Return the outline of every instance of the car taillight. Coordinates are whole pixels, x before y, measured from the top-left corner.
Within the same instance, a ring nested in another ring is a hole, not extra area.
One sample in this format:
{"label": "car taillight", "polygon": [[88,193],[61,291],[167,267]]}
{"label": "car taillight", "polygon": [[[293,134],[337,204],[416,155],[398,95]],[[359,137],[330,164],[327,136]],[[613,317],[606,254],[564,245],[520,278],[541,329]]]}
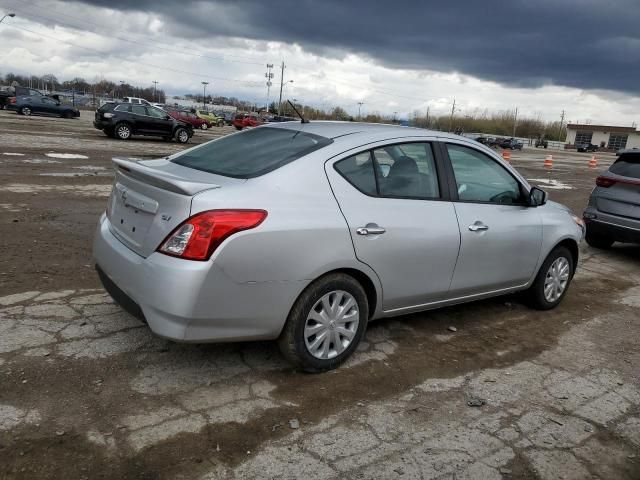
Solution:
{"label": "car taillight", "polygon": [[114,114],[109,112],[105,112],[107,113],[103,113],[103,117],[106,118],[113,118],[114,116]]}
{"label": "car taillight", "polygon": [[9,99],[9,103],[12,104],[16,104],[16,97],[10,97]]}
{"label": "car taillight", "polygon": [[608,188],[615,184],[616,180],[613,179],[608,177],[600,176],[596,178],[596,185],[599,187]]}
{"label": "car taillight", "polygon": [[158,251],[165,254],[191,260],[208,260],[217,247],[230,236],[241,231],[255,228],[262,223],[267,216],[267,212],[263,210],[212,210],[199,213],[186,220],[173,231],[161,245]]}

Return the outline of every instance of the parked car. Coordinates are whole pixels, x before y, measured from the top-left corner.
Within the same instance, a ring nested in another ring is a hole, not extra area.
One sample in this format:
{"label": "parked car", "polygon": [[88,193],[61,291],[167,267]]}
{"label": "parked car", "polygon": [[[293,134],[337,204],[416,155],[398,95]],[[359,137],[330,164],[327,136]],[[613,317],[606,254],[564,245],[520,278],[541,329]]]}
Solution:
{"label": "parked car", "polygon": [[27,116],[35,114],[68,118],[75,118],[80,116],[79,110],[69,105],[62,104],[58,101],[46,96],[41,95],[37,96],[19,96],[10,98],[6,108],[15,111],[19,114]]}
{"label": "parked car", "polygon": [[546,149],[548,148],[548,140],[542,137],[540,137],[536,139],[535,144],[535,148],[542,147]]}
{"label": "parked car", "polygon": [[216,114],[217,115],[224,118],[225,124],[231,126],[233,123],[234,118],[235,120],[235,112],[221,111],[219,112],[215,112]]}
{"label": "parked car", "polygon": [[232,123],[234,127],[238,130],[242,130],[243,128],[260,126],[265,123],[263,119],[256,114],[252,113],[241,113],[236,115]]}
{"label": "parked car", "polygon": [[195,113],[188,111],[184,110],[180,110],[170,109],[167,113],[174,118],[191,125],[195,128],[205,130],[211,127],[212,125],[209,121],[198,117]]}
{"label": "parked car", "polygon": [[116,177],[106,212],[100,218],[93,249],[97,269],[107,291],[128,310],[144,317],[151,330],[162,337],[185,342],[199,342],[277,339],[284,356],[307,372],[335,368],[355,351],[369,321],[523,290],[532,307],[545,310],[556,307],[565,295],[576,268],[584,224],[564,206],[547,200],[547,194],[529,183],[493,151],[466,138],[440,132],[394,126],[336,122],[286,123],[272,124],[224,137],[162,159],[137,161],[114,159]]}
{"label": "parked car", "polygon": [[140,104],[149,106],[153,106],[150,102],[145,99],[136,97],[123,97],[121,103],[125,103]]}
{"label": "parked car", "polygon": [[640,151],[627,151],[622,153],[609,169],[596,179],[596,185],[591,194],[588,205],[583,215],[586,225],[586,240],[589,245],[596,248],[610,248],[614,242],[640,243]]}
{"label": "parked car", "polygon": [[513,138],[508,138],[510,139],[505,139],[500,143],[500,147],[504,149],[521,150],[522,150],[523,146],[523,143]]}
{"label": "parked car", "polygon": [[208,122],[211,126],[215,125],[220,127],[224,126],[225,121],[223,117],[220,117],[212,113],[205,110],[196,110],[195,113],[196,116]]}
{"label": "parked car", "polygon": [[297,118],[285,116],[275,115],[270,118],[269,117],[269,122],[284,122],[295,121],[299,121],[299,119]]}
{"label": "parked car", "polygon": [[598,151],[598,146],[590,143],[580,143],[575,145],[578,152],[594,152]]}
{"label": "parked car", "polygon": [[123,140],[128,140],[133,135],[160,136],[166,141],[174,139],[179,143],[187,143],[193,135],[193,127],[189,124],[173,118],[166,112],[155,107],[139,104],[107,102],[96,111],[93,124],[95,128],[103,131],[106,135]]}

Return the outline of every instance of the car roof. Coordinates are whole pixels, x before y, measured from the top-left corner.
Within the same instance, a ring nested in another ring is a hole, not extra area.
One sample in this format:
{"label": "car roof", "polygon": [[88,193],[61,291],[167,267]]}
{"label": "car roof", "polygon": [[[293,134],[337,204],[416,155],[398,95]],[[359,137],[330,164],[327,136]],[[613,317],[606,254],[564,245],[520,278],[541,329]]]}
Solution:
{"label": "car roof", "polygon": [[390,138],[420,136],[433,136],[457,139],[462,138],[458,135],[437,131],[429,130],[421,128],[407,127],[395,125],[370,123],[331,121],[312,121],[305,123],[291,121],[291,122],[270,123],[260,128],[280,128],[301,131],[333,139],[349,135],[360,134],[374,134],[378,137],[386,137]]}

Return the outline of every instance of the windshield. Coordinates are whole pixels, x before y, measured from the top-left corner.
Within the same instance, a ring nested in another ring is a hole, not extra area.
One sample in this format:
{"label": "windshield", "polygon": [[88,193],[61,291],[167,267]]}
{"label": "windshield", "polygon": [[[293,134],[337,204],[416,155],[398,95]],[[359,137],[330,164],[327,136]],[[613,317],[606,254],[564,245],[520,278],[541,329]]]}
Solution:
{"label": "windshield", "polygon": [[215,174],[236,178],[254,178],[265,174],[332,143],[332,139],[312,134],[294,130],[275,128],[258,128],[252,130],[228,136],[205,144],[175,157],[172,162],[191,168]]}
{"label": "windshield", "polygon": [[615,174],[633,178],[640,179],[640,152],[638,153],[627,153],[621,154],[617,161],[609,168],[609,171]]}

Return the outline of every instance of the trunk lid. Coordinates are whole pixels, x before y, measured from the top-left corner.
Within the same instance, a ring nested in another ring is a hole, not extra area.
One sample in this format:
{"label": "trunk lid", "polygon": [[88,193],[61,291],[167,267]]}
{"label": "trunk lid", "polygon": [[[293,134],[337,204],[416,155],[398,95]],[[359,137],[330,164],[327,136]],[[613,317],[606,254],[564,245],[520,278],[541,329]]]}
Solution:
{"label": "trunk lid", "polygon": [[166,159],[139,161],[114,157],[113,162],[116,171],[114,185],[109,200],[107,211],[111,231],[122,243],[142,257],[146,257],[155,251],[163,240],[191,214],[191,203],[194,196],[203,191],[214,189],[221,189],[226,185],[245,181],[207,173],[178,165]]}

